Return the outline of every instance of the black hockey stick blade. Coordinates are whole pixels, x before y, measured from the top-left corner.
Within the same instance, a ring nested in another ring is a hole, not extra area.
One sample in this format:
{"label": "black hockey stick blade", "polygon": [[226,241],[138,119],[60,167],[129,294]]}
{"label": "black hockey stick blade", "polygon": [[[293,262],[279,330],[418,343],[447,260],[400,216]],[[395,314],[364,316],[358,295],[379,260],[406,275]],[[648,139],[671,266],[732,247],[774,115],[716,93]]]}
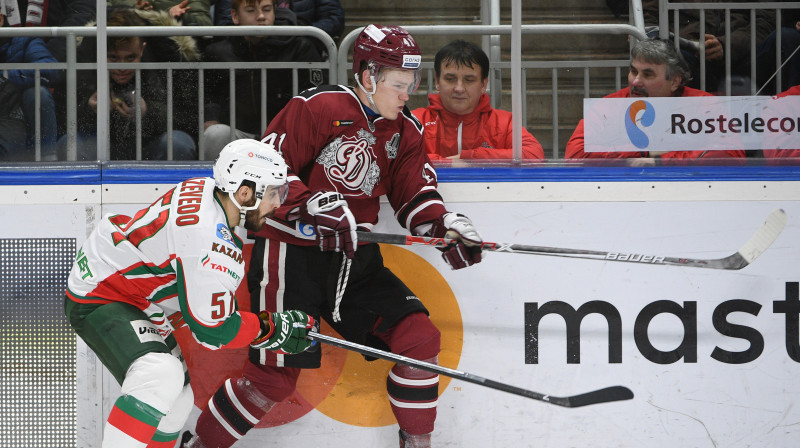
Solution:
{"label": "black hockey stick blade", "polygon": [[533,399],[551,404],[569,408],[573,408],[596,404],[632,399],[634,395],[631,390],[623,386],[613,386],[573,396],[559,397],[532,391],[485,378],[472,374],[429,363],[389,352],[318,333],[314,331],[308,331],[308,338],[320,342],[373,357],[406,365],[486,387]]}
{"label": "black hockey stick blade", "polygon": [[[483,250],[489,251],[572,258],[656,265],[667,265],[730,270],[738,270],[747,266],[771,246],[785,227],[787,220],[785,212],[781,209],[776,209],[770,214],[752,237],[736,252],[726,257],[715,259],[704,259],[645,254],[562,248],[490,242],[483,242],[481,246]],[[454,242],[449,239],[358,231],[359,241],[403,245],[424,245],[442,248]]]}

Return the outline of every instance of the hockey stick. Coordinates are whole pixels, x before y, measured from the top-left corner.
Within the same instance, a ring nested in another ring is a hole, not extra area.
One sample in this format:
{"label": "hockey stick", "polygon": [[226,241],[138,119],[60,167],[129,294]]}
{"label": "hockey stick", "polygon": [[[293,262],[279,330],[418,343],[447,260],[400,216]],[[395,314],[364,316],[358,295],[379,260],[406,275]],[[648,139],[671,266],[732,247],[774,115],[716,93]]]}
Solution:
{"label": "hockey stick", "polygon": [[[684,257],[674,257],[655,255],[562,248],[487,242],[482,242],[481,249],[489,251],[551,256],[657,265],[669,265],[716,269],[739,270],[750,264],[768,248],[778,237],[786,225],[787,217],[783,209],[776,209],[768,215],[765,221],[752,237],[735,253],[720,259],[700,259]],[[442,248],[455,241],[448,239],[358,231],[359,241],[400,245],[425,245]]]}
{"label": "hockey stick", "polygon": [[631,390],[623,386],[613,386],[573,396],[559,397],[532,391],[488,379],[475,375],[414,359],[318,333],[310,330],[307,335],[310,339],[369,356],[395,362],[483,386],[564,407],[571,408],[580,407],[595,404],[631,399],[635,396]]}

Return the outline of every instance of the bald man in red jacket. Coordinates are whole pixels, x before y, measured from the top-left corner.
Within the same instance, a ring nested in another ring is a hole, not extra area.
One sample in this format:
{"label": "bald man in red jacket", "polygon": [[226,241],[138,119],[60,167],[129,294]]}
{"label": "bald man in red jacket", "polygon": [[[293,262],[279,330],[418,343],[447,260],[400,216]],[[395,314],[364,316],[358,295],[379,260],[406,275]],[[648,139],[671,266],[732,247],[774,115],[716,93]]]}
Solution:
{"label": "bald man in red jacket", "polygon": [[[655,97],[678,97],[711,96],[709,93],[685,86],[691,78],[688,66],[670,42],[658,39],[649,39],[635,43],[631,51],[631,61],[628,77],[628,87],[606,96],[605,98]],[[584,121],[580,120],[566,147],[565,158],[573,160],[590,158],[617,159],[626,159],[630,166],[651,166],[658,163],[676,165],[685,164],[689,161],[707,158],[732,158],[739,159],[744,163],[745,152],[741,150],[707,151],[631,152],[584,152]]]}

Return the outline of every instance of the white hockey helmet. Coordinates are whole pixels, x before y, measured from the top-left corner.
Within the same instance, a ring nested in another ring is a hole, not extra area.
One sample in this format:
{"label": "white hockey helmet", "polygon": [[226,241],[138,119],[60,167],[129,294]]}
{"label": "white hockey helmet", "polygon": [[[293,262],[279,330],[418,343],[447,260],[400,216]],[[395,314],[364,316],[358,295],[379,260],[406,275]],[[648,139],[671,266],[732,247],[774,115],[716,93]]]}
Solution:
{"label": "white hockey helmet", "polygon": [[[228,143],[221,151],[213,167],[213,177],[217,187],[228,195],[242,212],[257,209],[269,186],[276,186],[281,189],[280,193],[281,203],[285,198],[288,190],[287,179],[287,165],[271,144],[252,139],[239,139]],[[255,185],[256,204],[247,208],[236,201],[234,194],[244,181],[252,181]]]}

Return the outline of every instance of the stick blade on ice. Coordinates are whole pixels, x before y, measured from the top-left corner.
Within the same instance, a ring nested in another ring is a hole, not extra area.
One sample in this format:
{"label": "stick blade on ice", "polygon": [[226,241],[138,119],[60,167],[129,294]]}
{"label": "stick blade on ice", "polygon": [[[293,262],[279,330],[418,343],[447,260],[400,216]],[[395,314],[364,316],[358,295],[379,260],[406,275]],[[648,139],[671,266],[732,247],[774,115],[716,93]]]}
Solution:
{"label": "stick blade on ice", "polygon": [[568,397],[552,397],[551,401],[562,406],[573,408],[603,403],[633,399],[635,394],[629,388],[622,386],[613,386],[581,394]]}

